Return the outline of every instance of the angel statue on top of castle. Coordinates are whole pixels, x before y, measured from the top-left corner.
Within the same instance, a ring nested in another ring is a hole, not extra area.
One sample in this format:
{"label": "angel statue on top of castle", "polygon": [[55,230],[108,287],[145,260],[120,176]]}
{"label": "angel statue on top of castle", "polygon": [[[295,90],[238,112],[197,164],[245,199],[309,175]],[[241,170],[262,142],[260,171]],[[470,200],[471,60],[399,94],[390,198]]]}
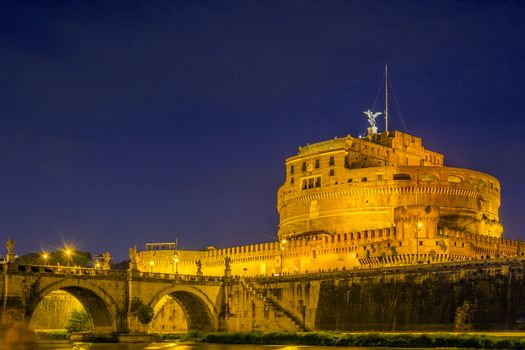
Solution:
{"label": "angel statue on top of castle", "polygon": [[364,111],[362,112],[367,116],[370,127],[376,127],[376,120],[375,120],[378,116],[382,114],[381,112],[375,112],[375,113],[369,109],[370,110]]}

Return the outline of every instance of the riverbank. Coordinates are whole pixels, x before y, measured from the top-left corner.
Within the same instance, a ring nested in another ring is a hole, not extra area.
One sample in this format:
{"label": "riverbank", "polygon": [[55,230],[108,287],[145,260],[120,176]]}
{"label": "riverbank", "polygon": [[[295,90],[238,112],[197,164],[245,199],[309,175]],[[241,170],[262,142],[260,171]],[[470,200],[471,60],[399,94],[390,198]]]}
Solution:
{"label": "riverbank", "polygon": [[185,334],[154,334],[154,341],[165,341],[172,340],[208,343],[242,344],[277,345],[300,345],[333,346],[376,347],[434,348],[439,347],[474,348],[497,349],[525,349],[525,338],[522,334],[516,335],[508,334],[502,335],[435,333],[405,333],[401,334],[383,333],[355,333],[321,332],[292,333],[288,332],[270,332],[266,333],[256,332],[238,332],[228,333],[224,332],[210,333],[189,332]]}
{"label": "riverbank", "polygon": [[[150,334],[154,342],[199,343],[244,344],[271,345],[296,345],[329,346],[377,347],[428,348],[446,347],[459,348],[510,349],[525,349],[525,337],[523,333],[491,333],[487,334],[479,333],[366,333],[317,332],[294,333],[288,332],[198,332],[193,331],[186,333],[156,333]],[[69,339],[68,332],[50,332],[45,334],[39,333],[39,339]],[[90,339],[90,342],[107,342],[109,339]]]}

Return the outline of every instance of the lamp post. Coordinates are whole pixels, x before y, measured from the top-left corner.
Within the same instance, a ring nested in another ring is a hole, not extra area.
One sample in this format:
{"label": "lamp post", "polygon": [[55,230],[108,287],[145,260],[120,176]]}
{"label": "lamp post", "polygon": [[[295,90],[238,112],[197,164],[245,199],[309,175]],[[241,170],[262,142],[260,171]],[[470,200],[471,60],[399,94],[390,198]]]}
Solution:
{"label": "lamp post", "polygon": [[151,274],[153,272],[152,269],[153,271],[154,261],[152,260],[150,260],[149,264],[150,266],[150,270]]}
{"label": "lamp post", "polygon": [[44,262],[44,265],[47,265],[48,254],[44,252],[43,254],[42,252],[42,258]]}
{"label": "lamp post", "polygon": [[283,275],[283,259],[284,255],[285,245],[287,241],[284,237],[280,242],[280,253],[281,257],[280,262],[280,274]]}
{"label": "lamp post", "polygon": [[175,274],[178,274],[178,266],[179,258],[177,252],[175,252],[173,260],[173,264],[175,268]]}
{"label": "lamp post", "polygon": [[420,245],[419,238],[419,233],[421,229],[423,226],[423,224],[420,218],[419,218],[415,226],[415,230],[416,246],[416,263],[419,263],[419,243]]}
{"label": "lamp post", "polygon": [[66,247],[65,250],[67,262],[67,266],[70,266],[70,259],[72,254],[72,250],[71,249]]}

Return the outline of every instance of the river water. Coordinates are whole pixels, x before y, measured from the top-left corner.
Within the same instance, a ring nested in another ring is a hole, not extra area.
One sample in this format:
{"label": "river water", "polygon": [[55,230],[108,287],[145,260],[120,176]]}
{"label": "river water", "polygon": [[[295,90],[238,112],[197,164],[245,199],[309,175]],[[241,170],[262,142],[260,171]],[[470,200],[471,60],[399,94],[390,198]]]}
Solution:
{"label": "river water", "polygon": [[[336,347],[314,346],[301,346],[279,345],[243,345],[221,344],[194,344],[188,345],[184,344],[168,343],[135,344],[113,343],[72,343],[64,341],[65,342],[52,342],[40,343],[26,349],[29,350],[336,350],[341,348]],[[343,349],[359,350],[382,349],[387,348],[351,347],[346,347]],[[417,348],[412,348],[409,350],[417,350]],[[401,348],[396,348],[396,350],[401,350]]]}

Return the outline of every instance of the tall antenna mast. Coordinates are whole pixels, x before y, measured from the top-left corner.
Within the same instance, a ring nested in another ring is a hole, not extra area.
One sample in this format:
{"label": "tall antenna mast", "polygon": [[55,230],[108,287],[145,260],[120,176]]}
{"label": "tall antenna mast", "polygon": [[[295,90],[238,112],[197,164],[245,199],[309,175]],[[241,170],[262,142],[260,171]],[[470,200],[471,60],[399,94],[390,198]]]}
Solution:
{"label": "tall antenna mast", "polygon": [[387,133],[388,131],[388,64],[385,64],[385,127]]}

